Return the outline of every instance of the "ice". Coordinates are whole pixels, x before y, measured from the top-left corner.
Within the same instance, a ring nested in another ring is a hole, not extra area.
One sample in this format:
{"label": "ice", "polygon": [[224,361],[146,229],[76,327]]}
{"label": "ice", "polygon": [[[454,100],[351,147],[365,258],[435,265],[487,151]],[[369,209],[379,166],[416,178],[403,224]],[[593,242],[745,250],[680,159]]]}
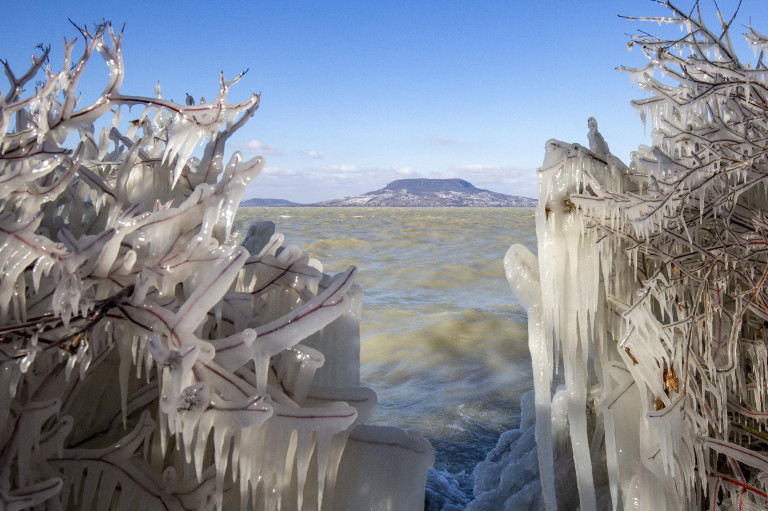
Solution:
{"label": "ice", "polygon": [[[589,122],[590,149],[550,140],[539,176],[540,191],[537,211],[538,279],[533,256],[518,246],[509,250],[505,262],[509,283],[527,309],[536,398],[536,433],[541,483],[548,508],[579,505],[581,509],[751,509],[765,506],[768,454],[764,449],[766,361],[765,264],[754,247],[766,244],[765,225],[765,161],[754,156],[764,149],[763,126],[750,133],[761,114],[751,107],[765,78],[762,54],[753,66],[738,62],[728,33],[710,32],[699,11],[689,15],[666,3],[674,16],[652,20],[680,25],[684,35],[673,41],[637,36],[631,40],[647,54],[651,64],[629,72],[651,96],[632,102],[638,111],[654,127],[652,147],[639,147],[628,166],[602,148],[594,120]],[[497,508],[517,494],[524,499],[526,491],[493,477],[500,472],[489,459],[477,476],[484,488],[477,498],[492,494]],[[578,498],[551,483],[553,472],[575,482]],[[561,362],[563,385],[552,395],[551,377]],[[750,29],[747,40],[763,49],[768,44],[765,37]],[[522,456],[520,446],[510,447]]]}
{"label": "ice", "polygon": [[536,458],[541,457],[541,447],[552,444],[550,438],[542,437],[541,442],[537,442],[538,432],[534,435],[537,410],[534,392],[528,392],[521,398],[521,418],[518,428],[506,432],[502,435],[494,449],[488,453],[486,460],[477,465],[474,472],[475,478],[474,498],[467,510],[508,509],[522,508],[533,510],[548,508],[544,503],[549,501],[549,508],[553,508],[556,504],[554,492],[554,464],[551,458],[546,466],[549,471],[551,489],[543,492],[539,480],[539,472],[535,468],[539,464]]}
{"label": "ice", "polygon": [[[428,442],[416,432],[392,427],[366,425],[355,428],[350,435],[345,452],[340,464],[335,494],[342,492],[348,496],[344,502],[351,509],[375,509],[383,511],[420,511],[424,509],[424,486],[426,482],[427,470],[434,461],[434,454]],[[382,487],[364,483],[368,476],[387,481],[387,490]],[[416,469],[416,473],[409,474],[396,467],[409,466]],[[366,462],[372,459],[378,460],[372,465]]]}
{"label": "ice", "polygon": [[[85,49],[81,59],[72,59],[73,43],[66,43],[63,71],[43,70],[47,49],[20,78],[6,72],[11,88],[0,107],[0,334],[0,500],[7,508],[158,509],[356,509],[360,503],[375,509],[418,509],[423,506],[426,474],[434,459],[432,448],[418,433],[365,426],[377,404],[376,392],[360,387],[359,328],[362,295],[353,266],[335,276],[323,273],[323,265],[297,246],[284,246],[284,238],[269,222],[253,222],[240,246],[233,219],[245,189],[265,165],[262,157],[246,159],[236,151],[225,165],[226,141],[255,113],[260,101],[258,94],[236,104],[227,100],[228,90],[241,78],[221,79],[215,100],[180,106],[162,97],[158,86],[154,98],[122,95],[121,36],[107,23],[92,32],[81,26]],[[91,104],[76,105],[78,82],[89,58],[102,58],[110,72],[104,92]],[[141,109],[123,133],[126,114],[133,105]],[[81,137],[77,149],[65,146],[69,133]],[[27,85],[37,74],[45,74],[36,88]]]}
{"label": "ice", "polygon": [[544,330],[542,301],[538,262],[533,254],[521,245],[514,245],[507,251],[504,261],[505,272],[513,291],[526,309],[528,317],[529,348],[532,360],[535,393],[536,435],[538,450],[538,463],[544,501],[551,509],[555,507],[554,457],[552,449],[551,414],[549,394],[553,369],[553,346]]}

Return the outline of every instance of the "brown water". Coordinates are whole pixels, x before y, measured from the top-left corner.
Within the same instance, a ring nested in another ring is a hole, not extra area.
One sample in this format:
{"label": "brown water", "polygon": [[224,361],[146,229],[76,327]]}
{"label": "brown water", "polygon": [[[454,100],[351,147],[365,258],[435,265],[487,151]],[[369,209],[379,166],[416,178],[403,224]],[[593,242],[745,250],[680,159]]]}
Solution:
{"label": "brown water", "polygon": [[262,218],[273,221],[288,243],[297,245],[322,262],[326,273],[336,273],[353,264],[359,268],[358,280],[365,292],[361,325],[362,381],[378,393],[379,406],[373,422],[420,430],[433,444],[436,451],[436,464],[427,486],[433,509],[461,509],[471,496],[472,468],[495,443],[499,434],[517,424],[520,396],[532,387],[530,360],[527,349],[527,322],[524,310],[515,302],[505,280],[502,259],[509,245],[520,242],[535,251],[534,209],[524,208],[240,208],[238,219]]}

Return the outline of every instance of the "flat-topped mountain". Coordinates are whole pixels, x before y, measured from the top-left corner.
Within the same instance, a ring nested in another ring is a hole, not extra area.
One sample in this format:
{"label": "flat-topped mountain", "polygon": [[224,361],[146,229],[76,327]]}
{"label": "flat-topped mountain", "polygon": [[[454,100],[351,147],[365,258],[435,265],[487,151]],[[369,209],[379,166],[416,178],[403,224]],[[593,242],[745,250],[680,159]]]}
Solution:
{"label": "flat-topped mountain", "polygon": [[460,179],[433,179],[420,178],[397,180],[390,183],[384,188],[363,194],[310,204],[302,204],[280,199],[253,198],[240,202],[241,207],[534,207],[538,201],[530,198],[508,195],[477,188],[467,181]]}
{"label": "flat-topped mountain", "polygon": [[403,207],[532,207],[536,205],[536,200],[524,197],[513,196],[477,188],[467,181],[460,179],[429,179],[422,178],[396,180],[381,189],[363,194],[313,204],[313,206],[326,206]]}

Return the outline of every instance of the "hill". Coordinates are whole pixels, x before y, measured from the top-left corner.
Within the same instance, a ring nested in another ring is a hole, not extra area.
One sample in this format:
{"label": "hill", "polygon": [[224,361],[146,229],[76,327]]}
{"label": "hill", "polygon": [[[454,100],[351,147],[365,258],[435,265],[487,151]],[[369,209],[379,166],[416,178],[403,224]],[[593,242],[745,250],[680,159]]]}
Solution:
{"label": "hill", "polygon": [[303,204],[281,199],[261,198],[253,198],[247,200],[241,201],[240,206],[243,207],[295,207],[306,206]]}
{"label": "hill", "polygon": [[332,207],[356,206],[373,207],[532,207],[536,205],[536,200],[530,198],[508,195],[477,188],[467,181],[460,179],[426,179],[422,178],[397,180],[390,183],[384,188],[363,194],[313,204],[313,206]]}

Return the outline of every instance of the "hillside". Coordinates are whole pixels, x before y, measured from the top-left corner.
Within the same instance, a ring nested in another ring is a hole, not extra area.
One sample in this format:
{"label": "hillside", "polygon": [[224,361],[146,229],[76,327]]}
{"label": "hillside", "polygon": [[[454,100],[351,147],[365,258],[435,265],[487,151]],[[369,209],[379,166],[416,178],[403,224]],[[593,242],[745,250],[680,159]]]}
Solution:
{"label": "hillside", "polygon": [[467,181],[460,179],[404,179],[394,181],[381,189],[363,194],[317,203],[316,206],[355,206],[378,207],[532,207],[536,205],[536,199],[508,195],[477,188]]}
{"label": "hillside", "polygon": [[[460,179],[404,179],[391,182],[384,188],[363,194],[305,205],[320,207],[534,207],[537,201],[531,198],[508,195],[477,188],[467,181]],[[274,199],[251,199],[240,204],[244,207],[265,206],[301,206],[303,205]]]}
{"label": "hillside", "polygon": [[241,201],[240,206],[243,207],[294,207],[303,206],[305,205],[283,199],[261,198],[253,198],[247,200]]}

